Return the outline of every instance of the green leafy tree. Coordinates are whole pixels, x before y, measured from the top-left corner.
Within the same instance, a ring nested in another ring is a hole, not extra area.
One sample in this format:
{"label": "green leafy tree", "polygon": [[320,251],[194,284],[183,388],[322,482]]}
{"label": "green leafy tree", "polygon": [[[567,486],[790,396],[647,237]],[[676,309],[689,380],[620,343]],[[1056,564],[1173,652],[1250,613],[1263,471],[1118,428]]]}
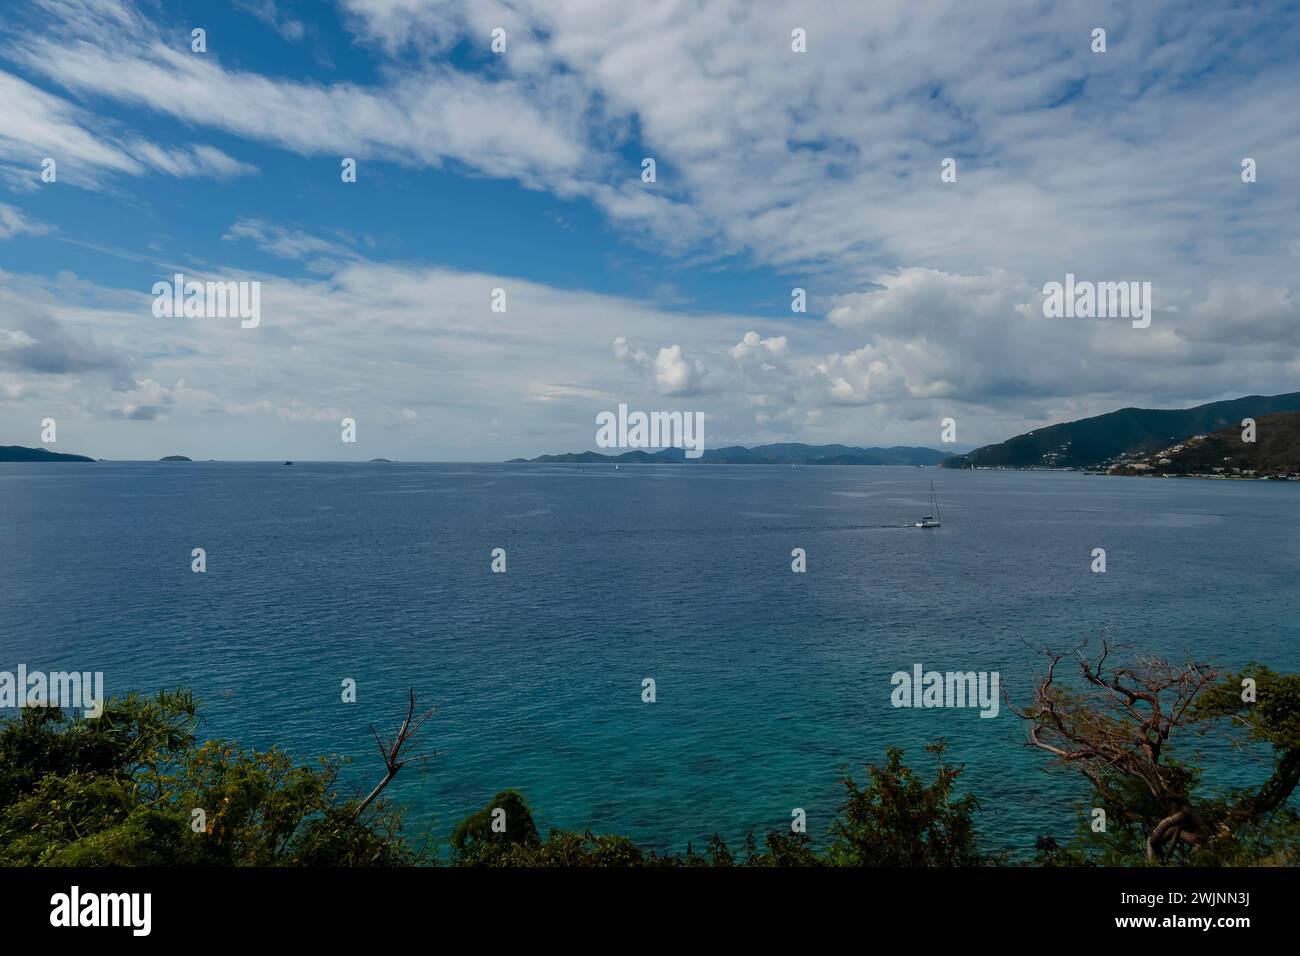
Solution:
{"label": "green leafy tree", "polygon": [[99,719],[71,718],[55,708],[27,708],[0,728],[0,863],[11,865],[99,866],[248,865],[390,865],[414,862],[415,856],[400,834],[400,815],[379,806],[362,821],[357,802],[339,797],[337,785],[341,763],[325,761],[318,767],[300,766],[278,749],[262,753],[222,741],[198,742],[195,732],[199,722],[193,697],[183,691],[164,691],[151,698],[133,694],[108,701]]}
{"label": "green leafy tree", "polygon": [[849,795],[842,809],[842,818],[833,825],[833,841],[826,855],[827,863],[839,866],[907,867],[941,867],[976,866],[989,861],[977,849],[973,817],[980,807],[974,795],[955,796],[955,787],[963,768],[944,764],[942,757],[947,745],[939,741],[924,748],[938,758],[939,766],[933,781],[927,783],[903,763],[903,750],[894,747],[888,750],[885,766],[869,765],[867,786],[860,786],[849,776],[842,778]]}

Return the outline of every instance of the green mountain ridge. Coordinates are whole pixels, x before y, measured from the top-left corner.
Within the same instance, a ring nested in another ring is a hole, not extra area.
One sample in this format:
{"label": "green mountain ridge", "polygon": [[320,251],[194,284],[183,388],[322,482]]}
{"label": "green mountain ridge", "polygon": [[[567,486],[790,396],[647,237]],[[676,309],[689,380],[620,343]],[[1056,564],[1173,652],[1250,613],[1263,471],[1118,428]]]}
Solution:
{"label": "green mountain ridge", "polygon": [[1300,411],[1300,392],[1271,396],[1251,396],[1205,404],[1189,409],[1170,410],[1126,408],[1090,418],[1048,426],[946,460],[941,466],[955,468],[1102,468],[1128,460],[1137,460],[1195,436],[1239,425],[1245,417],[1258,418],[1275,413]]}

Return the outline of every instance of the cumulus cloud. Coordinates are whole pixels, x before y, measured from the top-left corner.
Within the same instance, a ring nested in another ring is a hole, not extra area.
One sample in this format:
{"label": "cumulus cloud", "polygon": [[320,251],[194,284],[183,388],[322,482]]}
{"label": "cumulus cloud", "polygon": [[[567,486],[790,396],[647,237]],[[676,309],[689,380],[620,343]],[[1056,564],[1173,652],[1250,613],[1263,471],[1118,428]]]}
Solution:
{"label": "cumulus cloud", "polygon": [[687,396],[700,394],[708,390],[709,373],[703,363],[696,359],[688,358],[680,345],[663,346],[653,357],[639,349],[632,349],[621,335],[613,341],[614,356],[619,361],[643,373],[652,383],[657,394],[664,396]]}
{"label": "cumulus cloud", "polygon": [[789,341],[785,335],[764,338],[754,331],[748,331],[740,342],[730,348],[728,353],[738,362],[758,361],[765,368],[775,367],[768,363],[784,358],[788,351]]}

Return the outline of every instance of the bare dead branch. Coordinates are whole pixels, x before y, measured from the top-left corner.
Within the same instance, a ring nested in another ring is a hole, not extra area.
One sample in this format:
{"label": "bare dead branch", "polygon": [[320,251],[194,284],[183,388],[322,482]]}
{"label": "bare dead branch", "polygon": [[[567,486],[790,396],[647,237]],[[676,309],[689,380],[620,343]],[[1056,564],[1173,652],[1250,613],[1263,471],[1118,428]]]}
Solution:
{"label": "bare dead branch", "polygon": [[405,718],[393,739],[386,744],[371,725],[371,729],[387,771],[384,776],[358,806],[352,818],[357,819],[393,779],[405,764],[413,760],[427,759],[428,755],[412,757],[403,754],[403,750],[417,734],[434,713],[432,708],[416,716],[415,711],[416,701],[413,687],[409,692],[408,710]]}
{"label": "bare dead branch", "polygon": [[1083,686],[1077,690],[1061,686],[1056,672],[1065,655],[1045,650],[1046,672],[1036,683],[1033,699],[1027,707],[1009,707],[1026,724],[1026,744],[1053,756],[1060,764],[1075,767],[1101,791],[1117,776],[1139,780],[1158,803],[1166,808],[1166,816],[1148,834],[1147,853],[1151,860],[1178,843],[1199,844],[1205,828],[1184,790],[1181,777],[1162,764],[1164,748],[1173,733],[1195,722],[1189,712],[1196,698],[1219,678],[1216,670],[1204,664],[1173,665],[1160,657],[1140,656],[1124,667],[1110,663],[1118,647],[1103,628],[1098,651],[1090,655],[1083,645],[1075,653]]}

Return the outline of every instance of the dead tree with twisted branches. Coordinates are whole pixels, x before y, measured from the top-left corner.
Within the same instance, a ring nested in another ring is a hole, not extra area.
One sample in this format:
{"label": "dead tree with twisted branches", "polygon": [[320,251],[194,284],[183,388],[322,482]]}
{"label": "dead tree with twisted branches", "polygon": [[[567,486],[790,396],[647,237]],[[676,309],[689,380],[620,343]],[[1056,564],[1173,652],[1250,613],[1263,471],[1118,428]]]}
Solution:
{"label": "dead tree with twisted branches", "polygon": [[1138,656],[1130,666],[1118,666],[1110,660],[1115,647],[1104,630],[1100,638],[1100,651],[1091,657],[1082,646],[1075,653],[1083,684],[1078,692],[1059,683],[1056,670],[1066,655],[1044,651],[1049,663],[1045,674],[1037,680],[1033,701],[1021,709],[1008,699],[1008,707],[1027,724],[1027,743],[1056,757],[1061,764],[1079,769],[1102,793],[1120,776],[1139,781],[1166,814],[1146,834],[1146,858],[1155,862],[1181,843],[1196,846],[1207,837],[1205,825],[1189,797],[1187,775],[1170,766],[1165,758],[1167,745],[1173,732],[1198,720],[1192,709],[1199,696],[1220,678],[1220,674],[1206,663],[1175,664],[1155,656]]}

